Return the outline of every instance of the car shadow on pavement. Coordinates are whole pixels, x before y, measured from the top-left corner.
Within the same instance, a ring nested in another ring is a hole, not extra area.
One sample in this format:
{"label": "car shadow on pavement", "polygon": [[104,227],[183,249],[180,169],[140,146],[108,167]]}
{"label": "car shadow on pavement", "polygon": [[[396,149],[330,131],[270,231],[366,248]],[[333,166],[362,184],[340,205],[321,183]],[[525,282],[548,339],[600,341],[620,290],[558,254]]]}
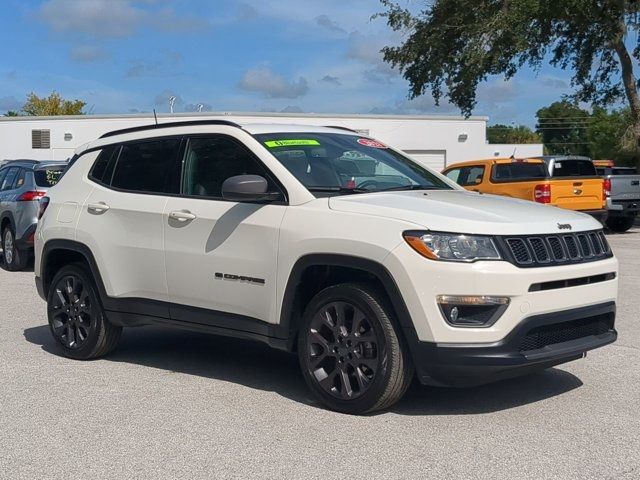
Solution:
{"label": "car shadow on pavement", "polygon": [[[265,391],[272,391],[288,399],[305,404],[320,407],[308,390],[300,373],[296,356],[275,350],[259,343],[160,327],[125,328],[117,350],[101,361],[121,362],[230,382]],[[533,403],[565,393],[581,386],[582,382],[571,373],[555,368],[540,373],[483,386],[465,389],[426,387],[414,381],[404,398],[388,411],[402,415],[457,415],[490,413]],[[54,355],[62,356],[62,352],[51,337],[48,326],[40,326],[24,330],[24,336],[27,341]]]}

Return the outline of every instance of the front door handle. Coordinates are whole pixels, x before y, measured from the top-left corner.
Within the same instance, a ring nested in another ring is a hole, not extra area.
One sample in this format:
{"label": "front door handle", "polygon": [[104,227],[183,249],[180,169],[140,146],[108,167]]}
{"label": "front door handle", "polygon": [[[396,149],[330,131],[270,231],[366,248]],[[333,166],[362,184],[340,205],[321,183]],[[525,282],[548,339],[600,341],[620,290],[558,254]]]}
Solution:
{"label": "front door handle", "polygon": [[96,203],[92,203],[87,205],[87,210],[91,213],[97,214],[101,214],[105,212],[110,209],[110,206],[103,202],[98,202]]}
{"label": "front door handle", "polygon": [[188,211],[173,211],[169,213],[169,217],[170,219],[174,219],[181,222],[185,222],[193,220],[197,218],[198,217],[194,214]]}

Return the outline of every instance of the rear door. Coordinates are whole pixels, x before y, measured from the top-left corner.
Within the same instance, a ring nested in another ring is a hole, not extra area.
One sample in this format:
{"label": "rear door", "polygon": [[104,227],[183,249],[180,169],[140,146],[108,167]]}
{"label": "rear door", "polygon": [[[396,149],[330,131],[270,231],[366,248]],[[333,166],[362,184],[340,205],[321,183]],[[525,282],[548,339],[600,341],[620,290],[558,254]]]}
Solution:
{"label": "rear door", "polygon": [[552,180],[551,184],[552,204],[562,208],[581,211],[598,210],[602,209],[604,205],[603,190],[603,179],[598,176],[592,161],[579,159],[555,160],[552,167]]}
{"label": "rear door", "polygon": [[[121,299],[145,299],[168,301],[164,258],[163,231],[163,211],[169,195],[177,193],[180,179],[179,153],[182,141],[180,137],[166,137],[124,143],[120,146],[104,148],[98,157],[88,177],[96,185],[84,203],[78,225],[78,234],[89,239],[90,245],[104,278],[105,287],[109,296]],[[168,317],[168,306],[156,306],[158,310],[138,312]],[[146,302],[141,308],[151,308]],[[126,302],[130,306],[136,302]]]}

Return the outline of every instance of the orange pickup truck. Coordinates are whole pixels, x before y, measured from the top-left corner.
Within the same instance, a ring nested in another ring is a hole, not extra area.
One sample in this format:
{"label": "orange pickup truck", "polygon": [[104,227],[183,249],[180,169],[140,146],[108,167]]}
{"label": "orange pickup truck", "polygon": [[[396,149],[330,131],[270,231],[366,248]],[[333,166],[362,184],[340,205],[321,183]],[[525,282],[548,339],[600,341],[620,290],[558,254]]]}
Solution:
{"label": "orange pickup truck", "polygon": [[443,172],[447,177],[469,190],[523,199],[591,214],[603,223],[606,217],[606,199],[609,191],[603,178],[598,176],[594,164],[588,159],[566,157],[565,159],[555,158],[552,164],[542,159],[516,159],[510,158],[488,159],[463,162],[450,165]]}

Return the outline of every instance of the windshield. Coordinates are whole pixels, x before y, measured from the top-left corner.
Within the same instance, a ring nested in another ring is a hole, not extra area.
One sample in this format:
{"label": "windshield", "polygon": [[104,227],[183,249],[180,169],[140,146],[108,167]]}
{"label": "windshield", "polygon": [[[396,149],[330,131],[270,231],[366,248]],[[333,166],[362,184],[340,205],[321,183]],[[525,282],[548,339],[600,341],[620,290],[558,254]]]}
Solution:
{"label": "windshield", "polygon": [[65,167],[63,166],[57,166],[48,168],[35,170],[34,173],[35,181],[37,186],[47,188],[51,187],[57,184],[64,171]]}
{"label": "windshield", "polygon": [[440,175],[426,169],[403,155],[378,142],[354,135],[326,133],[288,133],[258,134],[254,136],[306,187],[311,191],[327,195],[373,192],[387,190],[440,189],[453,189]]}

